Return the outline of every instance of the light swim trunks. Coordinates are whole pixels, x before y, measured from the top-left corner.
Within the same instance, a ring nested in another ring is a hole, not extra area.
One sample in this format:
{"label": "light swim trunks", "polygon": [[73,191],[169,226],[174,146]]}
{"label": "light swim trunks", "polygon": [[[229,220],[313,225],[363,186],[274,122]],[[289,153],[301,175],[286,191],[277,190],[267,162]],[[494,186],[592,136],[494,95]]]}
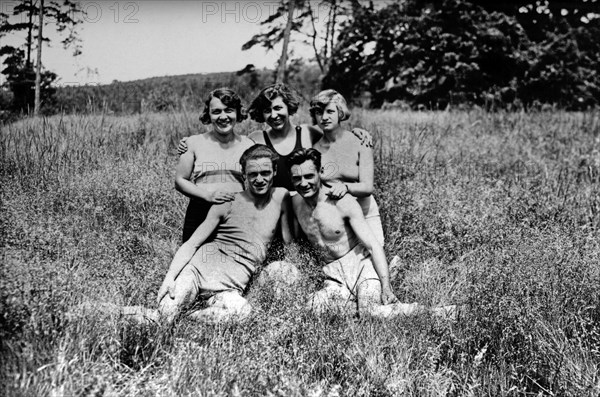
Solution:
{"label": "light swim trunks", "polygon": [[374,268],[369,251],[360,244],[357,244],[352,250],[342,257],[324,266],[323,271],[326,276],[324,288],[333,288],[345,290],[349,296],[357,297],[359,288],[364,286],[365,281],[377,281],[375,285],[380,286],[379,278]]}

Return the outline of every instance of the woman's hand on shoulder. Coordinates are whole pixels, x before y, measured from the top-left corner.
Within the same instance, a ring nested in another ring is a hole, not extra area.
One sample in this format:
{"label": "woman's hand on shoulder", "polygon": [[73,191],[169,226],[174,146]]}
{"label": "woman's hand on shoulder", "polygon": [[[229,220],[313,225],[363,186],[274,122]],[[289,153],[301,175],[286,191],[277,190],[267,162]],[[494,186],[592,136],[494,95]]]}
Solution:
{"label": "woman's hand on shoulder", "polygon": [[208,196],[206,201],[207,201],[213,204],[224,204],[222,203],[233,201],[235,198],[235,193],[220,191],[212,191]]}
{"label": "woman's hand on shoulder", "polygon": [[366,146],[368,148],[373,148],[373,141],[371,133],[364,129],[360,128],[353,128],[351,131],[355,137],[356,136],[359,139],[362,146]]}
{"label": "woman's hand on shoulder", "polygon": [[332,182],[334,183],[330,183],[330,188],[327,194],[328,197],[334,200],[338,200],[345,196],[348,192],[348,185],[344,183],[338,182]]}

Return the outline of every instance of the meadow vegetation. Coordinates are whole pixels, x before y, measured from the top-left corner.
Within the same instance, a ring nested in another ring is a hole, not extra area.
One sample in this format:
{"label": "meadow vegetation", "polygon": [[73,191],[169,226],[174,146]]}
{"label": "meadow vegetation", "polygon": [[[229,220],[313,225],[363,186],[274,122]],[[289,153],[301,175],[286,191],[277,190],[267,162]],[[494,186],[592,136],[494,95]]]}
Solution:
{"label": "meadow vegetation", "polygon": [[[15,396],[127,396],[182,395],[221,396],[512,396],[531,395],[600,396],[600,113],[408,112],[355,110],[351,123],[369,129],[375,137],[377,195],[383,216],[387,257],[398,255],[402,263],[392,283],[401,301],[431,304],[462,304],[457,322],[442,321],[427,315],[386,321],[313,315],[302,307],[307,291],[318,286],[319,267],[304,246],[287,251],[287,259],[299,263],[306,277],[301,285],[276,298],[268,289],[257,291],[255,316],[240,324],[209,325],[183,320],[173,329],[138,325],[115,315],[67,316],[68,309],[87,301],[154,306],[156,293],[178,244],[187,200],[173,186],[177,139],[204,130],[195,113],[144,113],[132,116],[78,115],[23,120],[2,126],[0,141],[0,355],[0,394]],[[245,134],[254,127],[248,122],[240,126]],[[297,118],[309,120],[305,108]],[[274,250],[270,257],[277,258],[282,250]]]}

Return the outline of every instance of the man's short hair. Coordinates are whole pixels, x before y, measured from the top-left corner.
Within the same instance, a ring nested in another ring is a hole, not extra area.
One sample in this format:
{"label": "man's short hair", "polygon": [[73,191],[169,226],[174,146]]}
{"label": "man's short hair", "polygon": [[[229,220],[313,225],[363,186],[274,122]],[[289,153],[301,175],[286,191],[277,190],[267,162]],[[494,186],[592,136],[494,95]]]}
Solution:
{"label": "man's short hair", "polygon": [[273,150],[267,146],[263,144],[255,144],[244,151],[240,159],[240,163],[242,168],[242,174],[245,174],[246,165],[249,160],[264,158],[268,158],[272,161],[273,170],[276,171],[277,169],[277,163],[279,159],[279,155]]}
{"label": "man's short hair", "polygon": [[317,125],[316,115],[317,111],[322,113],[327,106],[331,103],[335,104],[338,111],[340,122],[349,119],[351,113],[350,112],[345,98],[339,93],[332,89],[328,89],[318,93],[318,94],[311,99],[310,104],[310,108],[309,110],[313,124]]}
{"label": "man's short hair", "polygon": [[299,165],[309,160],[312,161],[318,172],[321,168],[321,153],[317,150],[313,148],[302,148],[294,151],[290,154],[286,160],[286,164],[290,170],[293,165]]}
{"label": "man's short hair", "polygon": [[234,91],[226,87],[218,88],[210,92],[204,104],[204,108],[200,118],[201,122],[206,125],[211,123],[210,114],[210,103],[213,98],[217,98],[226,106],[235,110],[236,112],[236,121],[240,122],[246,119],[247,116],[244,111],[241,99]]}
{"label": "man's short hair", "polygon": [[281,97],[283,101],[288,108],[288,112],[290,116],[296,113],[300,104],[300,100],[299,95],[294,92],[290,87],[284,84],[273,84],[263,89],[251,103],[248,111],[251,119],[257,122],[261,123],[265,122],[264,114],[265,110],[270,108],[272,101],[278,97]]}

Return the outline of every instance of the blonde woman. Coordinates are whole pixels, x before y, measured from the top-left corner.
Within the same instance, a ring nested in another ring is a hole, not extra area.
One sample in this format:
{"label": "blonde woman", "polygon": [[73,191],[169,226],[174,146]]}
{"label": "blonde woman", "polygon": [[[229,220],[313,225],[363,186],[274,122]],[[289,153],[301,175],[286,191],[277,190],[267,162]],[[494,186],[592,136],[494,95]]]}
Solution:
{"label": "blonde woman", "polygon": [[366,220],[380,244],[384,244],[384,235],[378,206],[373,196],[374,176],[374,163],[371,139],[361,139],[365,134],[358,134],[354,131],[347,130],[341,123],[349,119],[350,115],[346,100],[337,91],[329,89],[320,92],[310,102],[310,112],[313,124],[319,127],[323,134],[322,138],[312,146],[322,154],[322,162],[323,172],[322,179],[325,185],[331,187],[330,197],[338,199],[349,193],[356,198],[361,207]]}

